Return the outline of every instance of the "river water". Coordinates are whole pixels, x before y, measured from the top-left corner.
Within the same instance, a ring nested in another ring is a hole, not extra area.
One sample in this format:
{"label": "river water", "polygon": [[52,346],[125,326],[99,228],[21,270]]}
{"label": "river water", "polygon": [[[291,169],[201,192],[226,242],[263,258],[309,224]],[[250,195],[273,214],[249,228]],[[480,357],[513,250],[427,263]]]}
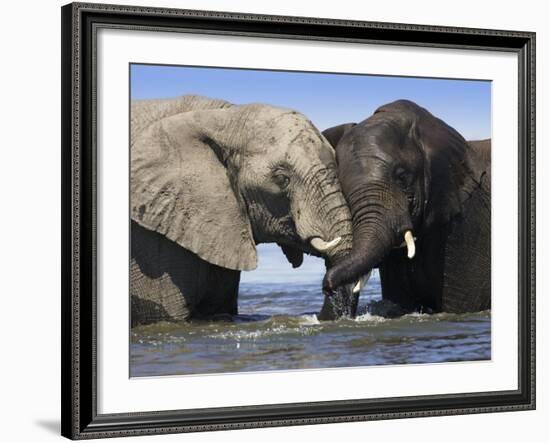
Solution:
{"label": "river water", "polygon": [[239,292],[239,314],[230,321],[175,323],[161,323],[131,329],[130,360],[130,373],[131,377],[150,376],[325,368],[483,360],[491,359],[491,326],[490,311],[468,314],[410,314],[394,319],[383,317],[388,307],[381,301],[379,275],[374,272],[366,287],[361,291],[358,318],[319,323],[315,314],[320,310],[323,301],[320,285],[324,271],[321,261],[308,257],[301,269],[291,270],[280,253],[270,246],[261,249],[260,269],[249,273],[243,273]]}

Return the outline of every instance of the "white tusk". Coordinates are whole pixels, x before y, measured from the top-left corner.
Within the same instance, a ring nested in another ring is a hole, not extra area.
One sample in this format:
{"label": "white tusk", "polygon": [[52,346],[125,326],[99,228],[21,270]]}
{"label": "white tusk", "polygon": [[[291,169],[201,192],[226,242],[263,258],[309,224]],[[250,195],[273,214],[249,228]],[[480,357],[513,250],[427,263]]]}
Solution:
{"label": "white tusk", "polygon": [[322,252],[332,248],[336,246],[341,240],[341,237],[337,237],[330,241],[331,242],[326,242],[320,238],[318,237],[314,237],[316,238],[311,239],[310,243],[315,249]]}
{"label": "white tusk", "polygon": [[[407,244],[404,240],[399,246],[394,247],[394,249],[396,249],[403,248],[407,246]],[[415,241],[418,239],[415,237],[413,237],[413,240]]]}
{"label": "white tusk", "polygon": [[409,259],[412,259],[415,255],[415,244],[414,239],[412,233],[412,231],[408,230],[407,230],[404,235],[405,242],[407,247],[407,255]]}
{"label": "white tusk", "polygon": [[368,281],[372,271],[369,271],[368,273],[359,278],[359,279],[354,286],[352,290],[352,294],[353,292],[354,294],[358,292],[365,286]]}

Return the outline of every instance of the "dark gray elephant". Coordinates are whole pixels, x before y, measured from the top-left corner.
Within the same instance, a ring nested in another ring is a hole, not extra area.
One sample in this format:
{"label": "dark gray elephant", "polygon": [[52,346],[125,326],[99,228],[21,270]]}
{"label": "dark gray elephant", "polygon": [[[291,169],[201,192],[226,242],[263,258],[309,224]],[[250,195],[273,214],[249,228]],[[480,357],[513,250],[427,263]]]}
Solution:
{"label": "dark gray elephant", "polygon": [[329,143],[303,115],[294,111],[260,104],[234,105],[224,101],[194,96],[186,96],[168,100],[136,101],[131,104],[131,308],[133,325],[165,320],[185,320],[191,318],[209,318],[236,314],[240,272],[256,268],[256,243],[277,242],[294,268],[301,265],[304,252],[324,257],[328,267],[341,260],[351,249],[351,217],[337,179],[334,152]]}
{"label": "dark gray elephant", "polygon": [[347,258],[328,270],[323,285],[325,293],[329,296],[335,288],[354,281],[375,267],[380,269],[383,298],[394,302],[406,311],[423,310],[430,312],[465,312],[489,309],[491,305],[491,279],[490,140],[467,142],[458,132],[417,104],[403,99],[378,108],[372,116],[357,124],[346,124],[325,130],[324,135],[335,146],[340,182],[352,213],[353,227],[353,251]]}

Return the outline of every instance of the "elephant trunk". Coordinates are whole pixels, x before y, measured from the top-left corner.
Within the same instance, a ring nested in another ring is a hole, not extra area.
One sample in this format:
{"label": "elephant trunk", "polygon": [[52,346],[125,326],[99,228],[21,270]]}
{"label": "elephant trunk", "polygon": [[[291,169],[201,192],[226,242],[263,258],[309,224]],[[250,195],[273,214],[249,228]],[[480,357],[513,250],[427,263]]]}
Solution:
{"label": "elephant trunk", "polygon": [[350,211],[339,184],[335,170],[330,170],[323,166],[304,179],[304,190],[300,197],[295,199],[292,214],[295,221],[298,234],[316,254],[325,258],[327,265],[331,266],[350,253],[352,246],[352,224]]}
{"label": "elephant trunk", "polygon": [[[356,314],[359,296],[359,291],[354,292],[353,289],[354,284],[347,284],[338,288],[332,293],[330,297],[325,295],[324,303],[318,316],[319,320],[325,321],[328,320],[335,320],[344,317],[354,318]],[[351,214],[348,220],[343,220],[337,223],[338,229],[332,229],[341,239],[338,245],[327,253],[325,260],[325,264],[327,272],[338,267],[341,263],[345,263],[346,260],[352,252],[353,244]]]}
{"label": "elephant trunk", "polygon": [[[335,320],[344,317],[354,318],[356,315],[359,297],[359,291],[354,291],[355,284],[344,284],[327,295],[325,290],[324,303],[318,316],[319,320]],[[350,238],[349,246],[335,254],[333,254],[325,260],[325,264],[327,271],[326,275],[334,269],[338,269],[341,264],[346,262],[347,258],[352,252],[352,244]]]}
{"label": "elephant trunk", "polygon": [[353,243],[352,236],[352,223],[351,216],[335,221],[329,231],[331,238],[338,239],[338,243],[333,247],[330,248],[323,254],[325,258],[325,265],[327,269],[329,269],[344,261],[347,256],[352,252]]}
{"label": "elephant trunk", "polygon": [[[352,220],[348,205],[341,191],[338,181],[334,179],[321,181],[315,188],[317,192],[323,191],[324,195],[320,199],[321,203],[316,207],[316,214],[311,218],[316,222],[329,221],[331,225],[317,226],[314,231],[322,232],[323,238],[312,238],[309,245],[325,258],[325,265],[328,270],[344,261],[347,256],[351,253],[353,244],[352,239]],[[335,297],[326,298],[321,311],[318,316],[320,320],[332,320],[345,316],[354,317],[356,312],[358,295],[352,292],[352,287],[343,287],[335,291]]]}
{"label": "elephant trunk", "polygon": [[330,297],[335,295],[339,298],[338,292],[341,288],[354,283],[367,274],[383,260],[393,248],[405,244],[408,248],[409,256],[414,255],[414,240],[412,236],[412,225],[408,207],[408,200],[401,192],[392,190],[382,183],[372,183],[367,186],[358,188],[348,194],[352,211],[353,229],[353,244],[351,253],[328,270],[323,281],[323,289],[326,295]]}

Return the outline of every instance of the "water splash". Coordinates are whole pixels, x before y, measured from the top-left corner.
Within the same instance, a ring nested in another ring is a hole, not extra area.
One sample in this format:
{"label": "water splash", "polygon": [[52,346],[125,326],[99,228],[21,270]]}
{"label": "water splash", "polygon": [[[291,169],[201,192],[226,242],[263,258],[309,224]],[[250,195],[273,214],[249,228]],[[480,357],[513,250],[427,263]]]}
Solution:
{"label": "water splash", "polygon": [[318,318],[316,314],[304,314],[299,317],[300,319],[301,325],[320,325],[321,323]]}
{"label": "water splash", "polygon": [[358,315],[355,319],[343,318],[333,321],[320,321],[315,313],[319,312],[323,299],[318,282],[314,284],[242,284],[239,299],[239,315],[226,322],[161,323],[134,328],[131,332],[131,377],[188,374],[196,374],[359,366],[482,360],[491,358],[491,316],[489,311],[469,314],[434,314],[398,312],[395,307],[381,299],[376,275],[362,291]]}

